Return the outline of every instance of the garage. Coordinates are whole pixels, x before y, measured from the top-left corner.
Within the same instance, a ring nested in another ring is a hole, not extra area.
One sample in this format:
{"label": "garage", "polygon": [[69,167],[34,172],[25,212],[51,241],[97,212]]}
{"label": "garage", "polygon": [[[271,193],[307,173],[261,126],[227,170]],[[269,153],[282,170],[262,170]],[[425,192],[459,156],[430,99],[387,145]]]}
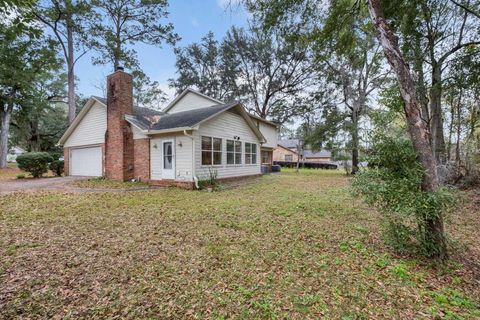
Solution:
{"label": "garage", "polygon": [[81,176],[102,176],[102,148],[99,146],[97,147],[75,148],[70,150],[70,175]]}

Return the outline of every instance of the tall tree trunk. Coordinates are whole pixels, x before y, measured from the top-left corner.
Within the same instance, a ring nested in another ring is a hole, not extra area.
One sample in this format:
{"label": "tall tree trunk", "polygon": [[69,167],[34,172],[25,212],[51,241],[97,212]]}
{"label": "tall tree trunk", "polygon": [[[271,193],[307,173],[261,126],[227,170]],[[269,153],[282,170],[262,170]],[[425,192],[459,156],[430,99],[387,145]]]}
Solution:
{"label": "tall tree trunk", "polygon": [[75,84],[74,65],[75,61],[74,58],[74,54],[73,33],[71,28],[67,28],[67,45],[68,53],[66,58],[67,62],[67,70],[68,92],[68,113],[69,125],[73,122],[76,116],[75,90]]}
{"label": "tall tree trunk", "polygon": [[352,130],[351,134],[352,140],[352,169],[351,173],[354,174],[358,173],[359,167],[359,149],[358,116],[358,111],[356,107],[354,107],[352,111]]}
{"label": "tall tree trunk", "polygon": [[457,125],[456,129],[456,139],[455,156],[455,160],[457,165],[460,165],[461,161],[460,149],[461,137],[461,112],[460,114],[461,108],[461,99],[463,92],[461,89],[457,105],[456,115],[457,119],[456,124]]}
{"label": "tall tree trunk", "polygon": [[451,160],[451,156],[453,141],[452,143],[453,131],[454,124],[455,110],[455,106],[454,101],[451,101],[451,105],[450,112],[451,116],[448,133],[448,142],[447,146],[446,155],[447,161],[449,161]]}
{"label": "tall tree trunk", "polygon": [[7,168],[8,143],[8,137],[10,124],[11,114],[11,108],[7,107],[6,109],[0,109],[0,168]]}
{"label": "tall tree trunk", "polygon": [[430,93],[430,111],[432,115],[431,122],[432,146],[435,156],[435,158],[438,164],[446,164],[446,154],[445,141],[443,129],[443,124],[441,100],[442,96],[442,64],[437,62],[432,62],[432,85]]}
{"label": "tall tree trunk", "polygon": [[[385,55],[397,78],[404,103],[404,110],[407,122],[408,130],[414,149],[419,161],[425,172],[422,180],[421,187],[424,192],[433,192],[437,190],[439,186],[434,155],[429,140],[429,132],[427,127],[421,117],[421,113],[416,95],[415,85],[408,66],[403,58],[398,45],[398,41],[394,34],[386,22],[380,2],[380,0],[366,0],[372,21],[377,32],[377,36],[383,48]],[[448,258],[443,220],[443,215],[439,212],[435,215],[431,215],[425,216],[424,220],[426,229],[425,234],[436,249],[431,253],[432,257],[443,260]]]}
{"label": "tall tree trunk", "polygon": [[422,116],[423,119],[426,123],[428,127],[430,124],[430,114],[429,110],[427,94],[427,90],[425,84],[425,76],[423,68],[423,60],[422,47],[421,42],[420,35],[416,35],[414,45],[414,54],[413,69],[417,76],[417,89],[419,102],[421,106]]}

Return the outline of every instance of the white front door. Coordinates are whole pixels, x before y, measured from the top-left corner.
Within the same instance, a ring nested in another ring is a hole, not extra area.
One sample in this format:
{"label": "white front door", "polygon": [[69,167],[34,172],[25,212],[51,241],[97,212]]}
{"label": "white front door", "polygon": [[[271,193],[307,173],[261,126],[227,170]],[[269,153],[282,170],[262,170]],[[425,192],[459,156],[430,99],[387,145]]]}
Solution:
{"label": "white front door", "polygon": [[175,140],[172,139],[168,140],[162,140],[161,147],[162,145],[162,179],[175,179],[175,146],[174,141]]}

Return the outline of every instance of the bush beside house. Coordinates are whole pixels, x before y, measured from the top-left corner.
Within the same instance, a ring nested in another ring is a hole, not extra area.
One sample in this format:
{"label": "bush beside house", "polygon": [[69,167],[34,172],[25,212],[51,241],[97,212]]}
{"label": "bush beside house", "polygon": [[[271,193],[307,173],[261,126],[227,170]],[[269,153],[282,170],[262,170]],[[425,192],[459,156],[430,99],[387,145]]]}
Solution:
{"label": "bush beside house", "polygon": [[49,153],[45,152],[33,152],[29,153],[26,153],[18,156],[16,160],[19,168],[24,171],[28,172],[35,178],[41,177],[44,173],[48,172],[48,165],[53,162],[53,158]]}

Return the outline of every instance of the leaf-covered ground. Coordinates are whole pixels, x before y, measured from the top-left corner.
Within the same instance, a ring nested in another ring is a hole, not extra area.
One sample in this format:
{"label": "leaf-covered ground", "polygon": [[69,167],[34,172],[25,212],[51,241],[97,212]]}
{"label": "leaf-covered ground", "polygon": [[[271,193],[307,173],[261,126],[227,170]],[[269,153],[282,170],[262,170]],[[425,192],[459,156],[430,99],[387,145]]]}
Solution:
{"label": "leaf-covered ground", "polygon": [[0,318],[110,318],[273,319],[277,318],[316,319],[469,319],[480,318],[480,280],[478,271],[479,222],[474,191],[452,220],[451,237],[458,253],[447,266],[435,267],[416,259],[397,256],[386,248],[379,235],[380,216],[348,193],[348,181],[341,173],[332,171],[304,171],[299,174],[291,172],[263,177],[253,182],[211,193],[170,188],[126,193],[92,193],[70,194],[55,192],[16,194],[0,197]]}
{"label": "leaf-covered ground", "polygon": [[[9,163],[8,162],[7,168],[0,169],[0,181],[15,179],[17,175],[23,173],[15,164]],[[27,173],[25,173],[25,176],[27,176]]]}
{"label": "leaf-covered ground", "polygon": [[71,186],[78,187],[78,188],[97,189],[115,190],[122,189],[126,190],[135,189],[148,189],[149,185],[145,183],[141,182],[122,182],[111,180],[100,178],[90,178],[88,179],[75,181],[71,183]]}

